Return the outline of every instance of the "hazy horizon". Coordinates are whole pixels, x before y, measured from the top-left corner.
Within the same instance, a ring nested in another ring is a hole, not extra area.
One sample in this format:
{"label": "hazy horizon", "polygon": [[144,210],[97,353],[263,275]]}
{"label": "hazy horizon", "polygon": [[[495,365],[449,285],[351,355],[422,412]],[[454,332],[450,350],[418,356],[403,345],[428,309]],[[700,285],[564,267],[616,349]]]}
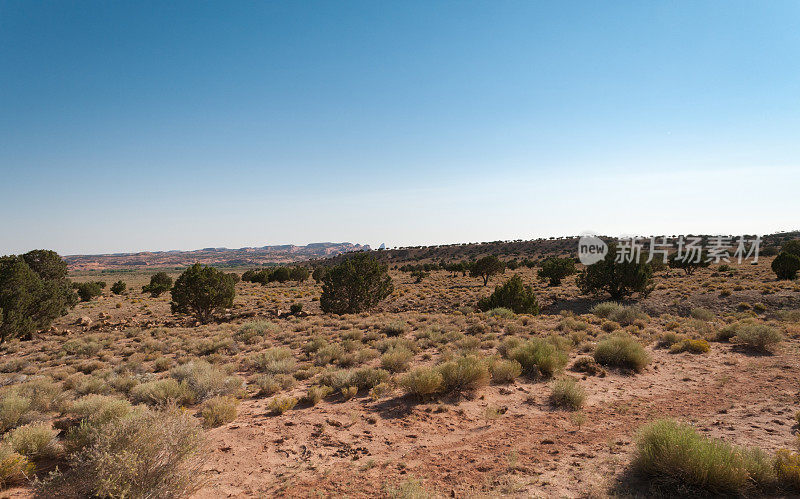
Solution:
{"label": "hazy horizon", "polygon": [[800,32],[795,26],[800,7],[796,2],[547,3],[541,2],[313,2],[303,3],[85,2],[81,3],[8,1],[0,4],[0,107],[0,209],[0,255],[48,247],[65,255],[199,249],[340,241],[393,247],[575,235],[588,230],[610,234],[767,233],[798,228],[794,217],[800,208],[800,99]]}

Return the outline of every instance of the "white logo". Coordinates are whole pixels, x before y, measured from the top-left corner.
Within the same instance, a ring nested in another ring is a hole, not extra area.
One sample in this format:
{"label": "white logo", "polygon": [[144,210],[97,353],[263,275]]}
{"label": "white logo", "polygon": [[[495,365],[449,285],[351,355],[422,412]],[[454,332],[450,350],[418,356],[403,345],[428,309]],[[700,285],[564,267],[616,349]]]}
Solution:
{"label": "white logo", "polygon": [[593,233],[589,232],[585,232],[581,234],[578,245],[578,253],[580,262],[586,266],[602,261],[608,252],[608,247],[605,242],[598,237]]}

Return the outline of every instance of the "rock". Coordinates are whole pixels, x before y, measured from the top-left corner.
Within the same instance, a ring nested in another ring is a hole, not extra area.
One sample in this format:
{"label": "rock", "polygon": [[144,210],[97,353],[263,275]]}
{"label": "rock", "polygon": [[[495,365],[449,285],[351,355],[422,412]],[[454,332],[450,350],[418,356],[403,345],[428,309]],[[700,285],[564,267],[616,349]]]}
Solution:
{"label": "rock", "polygon": [[84,326],[89,326],[92,324],[92,320],[87,316],[81,316],[76,322],[77,325]]}

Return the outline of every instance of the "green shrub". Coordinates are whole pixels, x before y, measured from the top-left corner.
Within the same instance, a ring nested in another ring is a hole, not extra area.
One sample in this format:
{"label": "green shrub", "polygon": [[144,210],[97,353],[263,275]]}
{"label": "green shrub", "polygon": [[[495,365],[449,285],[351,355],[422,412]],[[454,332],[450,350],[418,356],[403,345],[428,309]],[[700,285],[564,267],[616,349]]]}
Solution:
{"label": "green shrub", "polygon": [[88,282],[84,282],[77,285],[77,292],[79,297],[82,302],[87,302],[94,298],[102,295],[102,291],[103,287],[100,281],[92,281]]}
{"label": "green shrub", "polygon": [[633,337],[626,333],[617,333],[599,342],[594,353],[594,357],[597,362],[602,365],[627,369],[631,369],[637,372],[641,372],[650,362],[650,358],[640,343]]}
{"label": "green shrub", "polygon": [[608,252],[604,259],[585,268],[577,278],[576,283],[583,294],[595,294],[608,293],[612,299],[617,301],[636,293],[644,297],[651,291],[652,269],[647,263],[633,261],[616,262],[616,247],[613,243],[609,245]]}
{"label": "green shrub", "polygon": [[277,267],[270,272],[267,278],[268,282],[276,282],[283,283],[289,281],[291,277],[291,273],[289,268],[285,267]]}
{"label": "green shrub", "polygon": [[133,412],[127,416],[96,428],[93,432],[90,445],[70,455],[66,472],[51,474],[50,478],[40,484],[40,495],[52,497],[186,497],[199,488],[203,461],[205,457],[203,433],[190,413],[174,409],[159,411],[144,409]]}
{"label": "green shrub", "polygon": [[490,379],[490,375],[489,370],[485,361],[473,355],[469,355],[450,361],[440,364],[436,367],[442,377],[441,390],[445,392],[459,392],[474,391],[487,385]]}
{"label": "green shrub", "polygon": [[25,262],[42,280],[57,281],[66,279],[68,274],[68,268],[66,263],[55,251],[49,250],[40,250],[30,251],[21,256]]}
{"label": "green shrub", "polygon": [[761,450],[737,447],[721,441],[705,437],[696,432],[692,427],[669,420],[661,420],[650,424],[639,430],[636,441],[635,469],[675,493],[685,494],[690,491],[705,495],[713,494],[738,495],[745,493],[754,485],[766,487],[774,480],[771,461]]}
{"label": "green shrub", "polygon": [[797,277],[797,273],[800,268],[800,257],[796,255],[784,252],[776,257],[772,262],[771,267],[773,271],[780,280],[795,280]]}
{"label": "green shrub", "polygon": [[34,461],[41,459],[55,457],[60,451],[60,447],[56,439],[57,432],[53,429],[51,424],[46,422],[34,422],[14,429],[5,435],[3,439],[14,451]]}
{"label": "green shrub", "polygon": [[418,367],[406,374],[401,380],[401,385],[407,393],[421,399],[428,399],[438,392],[441,388],[443,380],[442,375],[439,370],[433,367]]}
{"label": "green shrub", "polygon": [[265,374],[257,377],[254,382],[257,389],[257,396],[271,396],[281,391],[282,387],[281,383],[273,375]]}
{"label": "green shrub", "polygon": [[305,267],[299,266],[295,266],[290,269],[289,274],[289,280],[300,282],[303,282],[309,278],[310,274],[309,270]]}
{"label": "green shrub", "polygon": [[492,294],[488,297],[479,300],[478,307],[482,312],[501,307],[508,309],[516,313],[535,314],[539,314],[539,306],[531,286],[524,285],[520,276],[515,275],[501,286],[497,286]]}
{"label": "green shrub", "polygon": [[483,279],[484,286],[486,286],[490,277],[497,274],[503,273],[505,270],[505,265],[496,256],[492,255],[490,256],[482,257],[473,263],[470,269],[470,275],[473,277],[479,277]]}
{"label": "green shrub", "polygon": [[68,310],[76,305],[78,299],[67,280],[63,278],[55,279],[45,278],[58,273],[57,269],[53,270],[46,264],[40,269],[45,277],[41,276],[27,264],[23,257],[13,256],[0,257],[0,344],[12,338],[29,338],[38,331],[45,329],[58,317],[66,314]]}
{"label": "green shrub", "polygon": [[550,286],[556,286],[560,285],[563,278],[576,273],[575,262],[573,258],[549,258],[543,262],[541,268],[538,272],[538,277],[541,279],[548,279]]}
{"label": "green shrub", "polygon": [[371,255],[367,253],[359,253],[345,259],[343,263],[329,268],[324,278],[320,303],[323,312],[339,314],[363,312],[372,309],[382,300],[390,295],[394,288],[386,266],[381,264]]}
{"label": "green shrub", "polygon": [[218,396],[208,399],[203,404],[200,413],[203,420],[203,425],[207,428],[214,428],[230,422],[236,418],[237,412],[237,402],[235,398],[228,396]]}
{"label": "green shrub", "polygon": [[290,314],[295,315],[299,314],[302,310],[303,306],[301,303],[294,303],[290,305]]}
{"label": "green shrub", "polygon": [[4,444],[0,444],[0,490],[16,484],[21,484],[34,474],[34,465],[24,456],[16,452],[9,446]]}
{"label": "green shrub", "polygon": [[47,412],[55,410],[59,407],[65,396],[65,394],[60,385],[45,377],[37,377],[23,383],[11,386],[9,393],[14,393],[19,396],[29,399],[31,409],[40,412]]}
{"label": "green shrub", "polygon": [[563,378],[554,382],[551,387],[550,401],[554,406],[571,410],[577,410],[581,408],[586,398],[586,394],[582,387],[572,378]]}
{"label": "green shrub", "polygon": [[126,283],[121,280],[117,280],[119,281],[114,282],[111,287],[110,289],[112,293],[116,295],[120,295],[124,293],[126,291],[127,287]]}
{"label": "green shrub", "polygon": [[143,286],[142,291],[144,293],[149,293],[153,297],[157,297],[171,289],[173,284],[172,278],[164,272],[158,272],[152,276],[149,285]]}
{"label": "green shrub", "polygon": [[782,245],[781,250],[786,253],[794,255],[800,257],[800,239],[795,239],[786,242]]}
{"label": "green shrub", "polygon": [[312,273],[312,277],[317,284],[319,284],[323,281],[324,277],[327,272],[327,268],[323,266],[319,266],[314,269]]}
{"label": "green shrub", "polygon": [[515,360],[510,360],[498,359],[490,364],[491,377],[493,382],[501,384],[505,384],[513,382],[516,378],[520,376],[522,372],[522,367],[520,363]]}
{"label": "green shrub", "polygon": [[565,366],[567,362],[567,355],[555,345],[551,342],[540,338],[535,338],[519,345],[509,352],[509,358],[516,361],[522,366],[523,372],[530,376],[536,376],[551,377]]}
{"label": "green shrub", "polygon": [[172,297],[171,306],[172,313],[192,314],[199,320],[204,323],[209,321],[215,313],[233,306],[233,302],[235,295],[235,282],[230,276],[221,271],[209,266],[203,266],[197,263],[184,271],[177,279],[171,293]]}

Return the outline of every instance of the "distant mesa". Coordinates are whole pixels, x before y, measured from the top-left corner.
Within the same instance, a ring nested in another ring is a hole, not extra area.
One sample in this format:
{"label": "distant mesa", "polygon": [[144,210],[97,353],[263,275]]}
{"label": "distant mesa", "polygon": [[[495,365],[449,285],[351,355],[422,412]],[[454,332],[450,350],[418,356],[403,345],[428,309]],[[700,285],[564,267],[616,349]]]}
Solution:
{"label": "distant mesa", "polygon": [[118,269],[172,267],[188,266],[196,262],[221,266],[237,266],[260,265],[271,263],[285,264],[319,258],[327,258],[348,252],[369,250],[369,246],[345,242],[340,243],[322,242],[303,246],[289,245],[279,245],[233,249],[221,247],[210,247],[198,250],[186,251],[175,250],[165,251],[88,255],[72,255],[64,257],[71,271],[88,270],[107,270]]}

